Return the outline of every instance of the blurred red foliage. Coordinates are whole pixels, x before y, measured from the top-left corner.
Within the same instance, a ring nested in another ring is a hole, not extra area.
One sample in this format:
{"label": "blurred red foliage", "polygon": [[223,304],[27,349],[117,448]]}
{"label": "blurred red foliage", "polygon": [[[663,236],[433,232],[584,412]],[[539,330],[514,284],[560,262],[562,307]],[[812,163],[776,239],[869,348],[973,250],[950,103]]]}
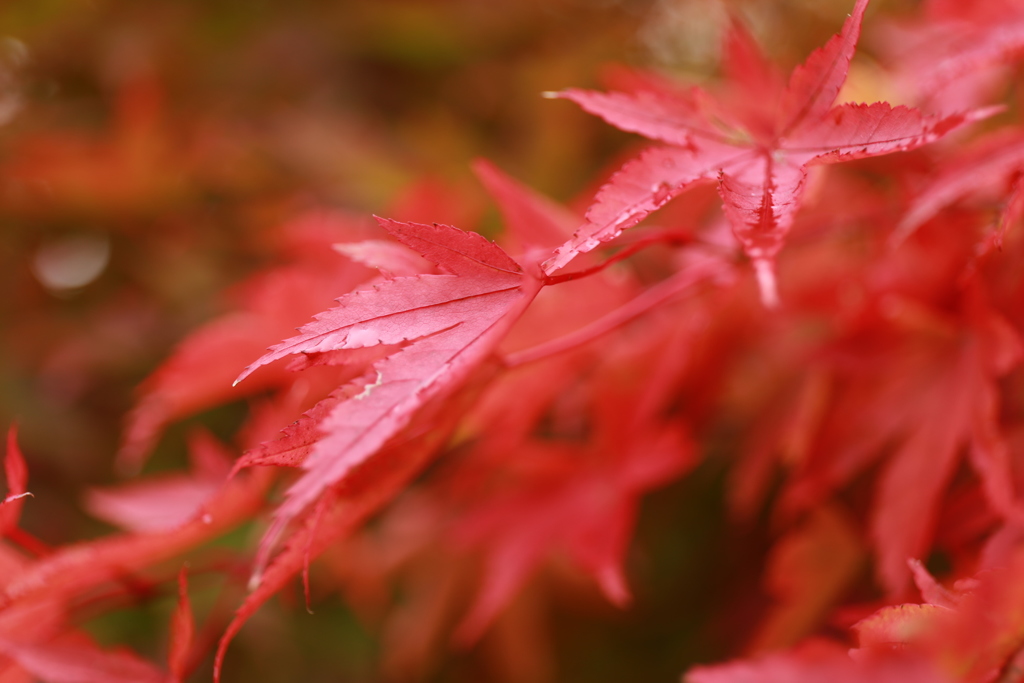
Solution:
{"label": "blurred red foliage", "polygon": [[[1024,677],[1024,390],[1024,282],[1013,260],[1024,253],[1024,171],[1017,90],[1024,41],[1018,0],[930,1],[915,9],[828,2],[819,17],[780,3],[630,2],[312,2],[283,9],[107,1],[89,9],[0,10],[20,36],[0,39],[0,220],[5,221],[0,408],[9,419],[0,535],[0,681],[413,680],[536,682],[559,680],[819,681],[1012,682]],[[620,45],[640,47],[676,74],[605,68],[610,93],[579,89],[606,59],[630,59]],[[662,143],[630,157],[633,142],[569,106],[536,97],[554,91],[610,123]],[[310,616],[283,609],[300,579]],[[688,44],[665,30],[691,24]],[[566,207],[511,176],[566,198]],[[856,55],[862,27],[874,52]]]}

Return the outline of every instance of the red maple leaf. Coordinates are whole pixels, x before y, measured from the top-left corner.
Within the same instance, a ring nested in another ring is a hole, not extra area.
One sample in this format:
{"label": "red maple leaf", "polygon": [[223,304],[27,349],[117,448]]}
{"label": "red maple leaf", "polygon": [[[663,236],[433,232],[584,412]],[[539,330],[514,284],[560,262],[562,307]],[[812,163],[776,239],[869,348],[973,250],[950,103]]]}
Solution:
{"label": "red maple leaf", "polygon": [[913,149],[935,140],[956,127],[992,113],[981,111],[945,116],[928,116],[915,109],[883,103],[832,105],[845,81],[868,0],[858,0],[842,31],[794,70],[786,86],[746,33],[734,24],[725,47],[726,89],[718,99],[697,87],[684,91],[648,78],[635,93],[603,93],[572,89],[552,95],[570,100],[618,127],[668,144],[649,149],[625,165],[601,190],[587,215],[587,223],[544,264],[548,274],[563,267],[579,253],[587,252],[635,224],[698,181],[717,179],[727,218],[755,269],[765,304],[777,303],[774,263],[798,209],[808,165],[839,162]]}
{"label": "red maple leaf", "polygon": [[317,426],[321,436],[301,463],[305,474],[291,486],[266,536],[257,563],[257,577],[268,559],[272,544],[286,525],[356,467],[362,464],[409,423],[416,411],[428,401],[456,388],[491,352],[538,290],[541,282],[524,274],[519,265],[497,246],[478,235],[449,226],[408,223],[379,219],[381,225],[400,241],[437,265],[444,272],[389,279],[368,289],[357,290],[339,299],[339,306],[318,315],[315,320],[301,328],[299,335],[281,342],[247,368],[236,383],[267,363],[292,355],[346,352],[385,345],[395,350],[372,366],[375,377],[365,378],[360,392],[343,400],[323,416]]}

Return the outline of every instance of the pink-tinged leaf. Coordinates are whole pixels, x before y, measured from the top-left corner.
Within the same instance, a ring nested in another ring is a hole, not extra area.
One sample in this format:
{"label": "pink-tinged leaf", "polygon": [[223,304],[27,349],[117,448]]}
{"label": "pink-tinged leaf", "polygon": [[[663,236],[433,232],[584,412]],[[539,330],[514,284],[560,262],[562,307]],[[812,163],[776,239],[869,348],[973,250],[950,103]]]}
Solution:
{"label": "pink-tinged leaf", "polygon": [[913,655],[856,659],[852,658],[844,647],[819,641],[811,641],[794,650],[747,661],[738,661],[719,665],[695,667],[684,675],[682,683],[823,683],[866,683],[953,683],[953,679],[947,676],[931,662]]}
{"label": "pink-tinged leaf", "polygon": [[587,223],[578,229],[572,238],[557,249],[553,257],[543,264],[545,273],[550,274],[562,268],[579,254],[585,253],[616,237],[625,229],[631,227],[681,193],[697,181],[715,179],[721,167],[750,156],[749,151],[721,145],[703,145],[695,148],[662,147],[649,149],[619,170],[599,192],[587,214]]}
{"label": "pink-tinged leaf", "polygon": [[7,432],[6,452],[4,464],[8,491],[7,495],[0,504],[0,537],[5,536],[17,527],[25,497],[33,495],[26,491],[28,473],[25,461],[17,442],[17,426],[13,423]]}
{"label": "pink-tinged leaf", "polygon": [[385,275],[390,277],[407,276],[431,272],[432,265],[416,253],[403,245],[384,240],[365,240],[360,242],[338,243],[333,245],[334,250],[363,265],[379,270]]}
{"label": "pink-tinged leaf", "polygon": [[848,104],[837,106],[822,117],[810,122],[796,130],[781,143],[787,157],[793,164],[820,163],[833,163],[915,149],[936,140],[961,126],[990,116],[998,110],[992,108],[945,116],[926,116],[918,110],[902,106],[892,107],[886,102],[871,104]]}
{"label": "pink-tinged leaf", "polygon": [[573,101],[586,111],[600,117],[610,124],[622,130],[641,134],[648,138],[687,148],[697,140],[723,141],[726,136],[707,117],[700,104],[701,97],[695,96],[698,89],[694,88],[690,93],[664,90],[655,91],[643,90],[632,93],[605,93],[575,89],[552,93],[551,97],[566,99]]}
{"label": "pink-tinged leaf", "polygon": [[724,211],[738,240],[754,265],[763,302],[769,309],[779,304],[774,272],[774,261],[794,220],[806,173],[802,168],[766,158],[754,160],[732,172],[722,173],[719,189],[724,203]]}
{"label": "pink-tinged leaf", "polygon": [[579,225],[579,219],[564,207],[510,177],[486,159],[478,159],[473,162],[473,170],[501,211],[506,228],[517,240],[521,249],[540,247],[553,248],[568,238]]}
{"label": "pink-tinged leaf", "polygon": [[[566,265],[575,255],[592,250],[643,219],[698,180],[719,176],[727,215],[752,260],[763,300],[769,307],[777,303],[774,260],[796,211],[806,163],[838,162],[915,148],[934,140],[961,125],[994,114],[997,108],[943,117],[927,117],[907,107],[892,108],[887,104],[831,106],[846,78],[868,1],[858,0],[842,31],[795,70],[777,108],[770,67],[763,64],[751,39],[735,26],[726,47],[726,69],[729,80],[717,102],[702,90],[692,89],[686,97],[666,96],[670,89],[656,86],[656,94],[643,89],[631,94],[603,94],[569,90],[563,94],[618,127],[681,147],[649,150],[622,168],[599,193],[587,215],[587,223],[542,266],[548,275]],[[721,124],[719,130],[700,128],[694,116]],[[675,118],[668,115],[672,106],[680,107]],[[758,178],[754,167],[762,167]]]}
{"label": "pink-tinged leaf", "polygon": [[462,309],[467,321],[420,341],[377,365],[378,382],[367,386],[362,394],[339,404],[318,426],[324,434],[303,463],[304,475],[288,489],[286,500],[276,511],[274,524],[266,534],[269,540],[291,519],[299,514],[328,488],[343,479],[350,470],[371,456],[390,438],[406,425],[415,411],[427,400],[453,387],[494,348],[504,332],[501,319],[527,296],[518,290],[495,296],[483,306],[468,306]]}
{"label": "pink-tinged leaf", "polygon": [[170,643],[168,655],[168,667],[175,683],[179,683],[185,680],[190,670],[190,660],[194,637],[195,628],[194,619],[188,592],[186,568],[184,566],[178,574],[178,603],[171,617],[170,636]]}
{"label": "pink-tinged leaf", "polygon": [[342,297],[339,307],[326,312],[300,330],[301,334],[275,347],[250,367],[250,371],[268,362],[295,353],[319,352],[409,341],[409,345],[374,365],[377,381],[365,385],[360,393],[338,404],[318,425],[323,435],[303,463],[304,475],[290,487],[263,542],[257,561],[256,575],[265,564],[276,539],[287,524],[407,425],[416,411],[427,401],[453,388],[488,356],[539,289],[540,283],[523,275],[518,265],[498,247],[481,236],[449,226],[403,223],[381,220],[381,225],[402,242],[436,264],[447,274],[397,279]]}
{"label": "pink-tinged leaf", "polygon": [[805,62],[793,71],[784,97],[778,130],[780,135],[786,136],[807,122],[816,121],[830,110],[846,78],[859,36],[864,13],[869,0],[857,0],[852,13],[846,21],[840,33],[834,36],[822,47],[814,51]]}
{"label": "pink-tinged leaf", "polygon": [[104,651],[89,643],[77,642],[54,642],[43,644],[28,644],[0,638],[0,651],[17,662],[23,668],[46,683],[169,683],[168,675],[152,664],[125,650]]}
{"label": "pink-tinged leaf", "polygon": [[[392,279],[365,290],[358,290],[338,299],[339,306],[317,315],[314,321],[300,328],[300,334],[275,345],[234,380],[236,385],[260,367],[290,355],[362,348],[384,344],[398,344],[438,333],[462,322],[462,315],[472,312],[463,309],[482,297],[518,292],[523,276],[519,266],[498,247],[481,236],[442,225],[403,224],[382,220],[381,224],[401,241],[441,268],[446,273]],[[476,301],[477,305],[487,308],[486,302]],[[403,226],[414,226],[410,231]]]}
{"label": "pink-tinged leaf", "polygon": [[901,243],[920,226],[935,216],[944,208],[976,192],[1003,192],[1012,177],[1024,168],[1024,138],[1015,132],[1002,131],[971,146],[970,150],[948,160],[934,179],[914,200],[894,232],[891,241],[895,244]]}
{"label": "pink-tinged leaf", "polygon": [[377,218],[380,225],[394,237],[446,272],[456,275],[479,276],[485,273],[492,277],[516,277],[522,272],[520,266],[498,246],[477,233],[460,230],[451,226],[435,224],[431,225],[400,222],[381,218]]}

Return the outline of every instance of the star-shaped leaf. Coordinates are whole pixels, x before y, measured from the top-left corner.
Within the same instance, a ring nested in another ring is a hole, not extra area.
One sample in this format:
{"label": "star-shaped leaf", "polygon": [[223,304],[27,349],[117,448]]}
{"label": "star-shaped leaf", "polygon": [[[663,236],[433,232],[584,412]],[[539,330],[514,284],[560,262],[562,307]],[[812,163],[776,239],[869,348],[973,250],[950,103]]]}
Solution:
{"label": "star-shaped leaf", "polygon": [[663,86],[650,79],[641,91],[630,93],[601,93],[571,89],[554,95],[571,100],[616,126],[668,144],[648,150],[626,165],[600,190],[585,223],[544,265],[549,274],[635,224],[698,181],[718,180],[727,216],[735,234],[755,266],[765,305],[777,304],[774,265],[799,206],[808,164],[831,163],[913,149],[932,141],[963,124],[989,114],[990,110],[931,117],[914,109],[882,103],[834,105],[853,56],[868,0],[858,0],[842,31],[795,69],[785,87],[773,77],[773,70],[744,31],[734,26],[726,43],[724,70],[728,81],[718,97],[697,88],[685,91]]}

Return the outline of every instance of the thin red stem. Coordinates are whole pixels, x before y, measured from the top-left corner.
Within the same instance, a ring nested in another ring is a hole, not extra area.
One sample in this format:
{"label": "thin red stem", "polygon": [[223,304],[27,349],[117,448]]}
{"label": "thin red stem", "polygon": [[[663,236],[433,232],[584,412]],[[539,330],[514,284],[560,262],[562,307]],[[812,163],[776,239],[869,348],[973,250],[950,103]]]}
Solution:
{"label": "thin red stem", "polygon": [[37,557],[42,557],[50,555],[53,551],[51,547],[31,534],[17,527],[7,531],[6,537],[9,541],[20,547],[29,553]]}
{"label": "thin red stem", "polygon": [[506,356],[504,360],[505,367],[512,368],[538,361],[568,351],[586,344],[622,326],[683,291],[721,272],[720,264],[702,264],[691,267],[648,289],[621,307],[588,325],[570,334]]}
{"label": "thin red stem", "polygon": [[545,276],[543,285],[553,285],[582,278],[599,272],[613,264],[632,256],[650,245],[660,243],[690,243],[694,239],[692,233],[676,230],[666,230],[655,234],[646,236],[618,252],[605,261],[595,266],[578,271],[551,276]]}

